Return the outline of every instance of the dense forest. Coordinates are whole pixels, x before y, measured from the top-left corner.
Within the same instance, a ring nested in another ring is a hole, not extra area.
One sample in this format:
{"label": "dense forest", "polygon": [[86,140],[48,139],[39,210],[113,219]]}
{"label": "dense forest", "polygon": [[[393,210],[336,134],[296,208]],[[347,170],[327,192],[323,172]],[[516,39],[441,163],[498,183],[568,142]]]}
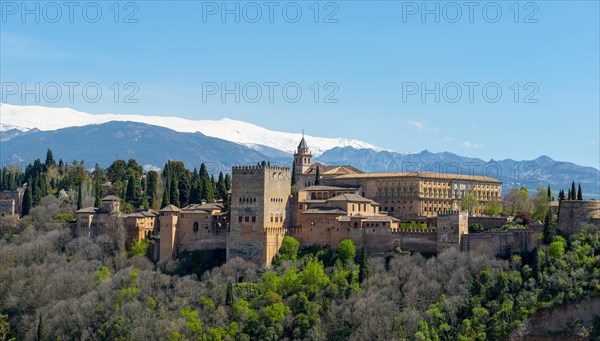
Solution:
{"label": "dense forest", "polygon": [[[497,339],[520,327],[523,319],[536,310],[600,294],[600,230],[592,225],[567,240],[558,236],[531,254],[514,255],[508,260],[493,259],[452,250],[430,258],[393,252],[381,255],[368,255],[346,239],[336,249],[310,247],[300,249],[297,241],[287,236],[273,267],[266,270],[237,258],[200,275],[175,273],[174,268],[158,267],[138,250],[127,251],[107,236],[93,240],[73,237],[67,223],[60,219],[64,208],[57,197],[47,196],[18,224],[28,224],[21,231],[3,236],[0,252],[0,338],[24,340],[42,339],[121,340],[169,339],[236,340],[318,339],[323,340],[409,339],[424,340],[474,340]],[[600,336],[600,325],[593,328],[581,326],[590,338]]]}
{"label": "dense forest", "polygon": [[[70,229],[74,209],[96,201],[97,192],[120,195],[131,208],[163,206],[164,202],[184,204],[224,196],[230,184],[226,176],[213,180],[203,171],[188,171],[181,163],[169,162],[162,173],[143,172],[134,160],[113,163],[108,169],[88,172],[80,161],[68,165],[47,160],[28,166],[24,172],[5,168],[0,182],[12,188],[27,181],[31,204],[26,215],[13,223],[3,223],[0,238],[0,340],[7,340],[281,340],[498,340],[510,334],[524,334],[523,320],[537,310],[600,295],[600,229],[591,225],[567,239],[548,221],[539,248],[529,254],[512,255],[504,260],[450,250],[432,257],[393,251],[382,254],[368,254],[349,240],[342,241],[336,248],[301,247],[295,239],[287,236],[272,268],[264,269],[238,258],[205,271],[193,271],[183,258],[171,265],[156,265],[145,256],[149,243],[135,244],[130,251],[123,248],[123,243],[104,236],[95,239],[75,238]],[[600,320],[592,326],[579,326],[581,335],[592,340],[600,337]]]}

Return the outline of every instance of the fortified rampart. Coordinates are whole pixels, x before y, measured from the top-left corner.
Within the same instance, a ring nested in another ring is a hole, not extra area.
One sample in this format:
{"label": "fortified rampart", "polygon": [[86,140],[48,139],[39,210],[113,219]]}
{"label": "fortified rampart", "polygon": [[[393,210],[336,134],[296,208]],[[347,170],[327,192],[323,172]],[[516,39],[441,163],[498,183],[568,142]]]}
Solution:
{"label": "fortified rampart", "polygon": [[588,224],[593,224],[600,227],[600,201],[567,200],[561,200],[559,206],[559,215],[558,226],[568,235],[577,233]]}
{"label": "fortified rampart", "polygon": [[540,228],[529,228],[527,229],[510,229],[505,232],[495,232],[473,233],[467,234],[463,236],[460,248],[463,251],[467,251],[496,256],[505,256],[514,253],[531,252],[534,248],[539,246],[538,235],[544,231]]}

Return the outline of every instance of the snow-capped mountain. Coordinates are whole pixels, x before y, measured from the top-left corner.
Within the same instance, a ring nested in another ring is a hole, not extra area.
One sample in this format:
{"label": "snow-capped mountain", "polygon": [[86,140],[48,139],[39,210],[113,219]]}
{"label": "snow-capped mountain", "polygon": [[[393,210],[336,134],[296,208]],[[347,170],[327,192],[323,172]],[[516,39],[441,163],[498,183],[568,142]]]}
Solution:
{"label": "snow-capped mountain", "polygon": [[[55,108],[39,106],[20,106],[0,103],[0,131],[6,131],[12,129],[27,131],[34,128],[43,131],[49,131],[69,127],[73,127],[104,123],[112,121],[126,121],[143,123],[168,128],[178,132],[200,132],[207,136],[214,137],[241,144],[260,151],[261,145],[281,150],[289,153],[293,153],[303,134],[272,131],[250,123],[226,118],[219,120],[192,120],[174,117],[110,114],[95,115],[66,108]],[[335,147],[352,147],[358,149],[370,149],[381,152],[383,149],[363,141],[343,138],[328,138],[316,137],[307,135],[307,139],[311,141],[310,145],[312,153],[317,156]]]}

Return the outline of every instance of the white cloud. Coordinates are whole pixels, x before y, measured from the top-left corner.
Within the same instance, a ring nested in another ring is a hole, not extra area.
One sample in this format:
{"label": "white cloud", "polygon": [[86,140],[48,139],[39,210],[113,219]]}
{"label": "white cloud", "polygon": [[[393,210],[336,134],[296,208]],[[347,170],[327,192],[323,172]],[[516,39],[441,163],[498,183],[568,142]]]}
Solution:
{"label": "white cloud", "polygon": [[471,141],[463,141],[461,144],[462,146],[470,148],[478,148],[483,147],[483,145],[470,142]]}
{"label": "white cloud", "polygon": [[418,129],[416,130],[422,130],[425,128],[426,122],[427,121],[412,120],[408,120],[406,123],[409,125],[414,127]]}

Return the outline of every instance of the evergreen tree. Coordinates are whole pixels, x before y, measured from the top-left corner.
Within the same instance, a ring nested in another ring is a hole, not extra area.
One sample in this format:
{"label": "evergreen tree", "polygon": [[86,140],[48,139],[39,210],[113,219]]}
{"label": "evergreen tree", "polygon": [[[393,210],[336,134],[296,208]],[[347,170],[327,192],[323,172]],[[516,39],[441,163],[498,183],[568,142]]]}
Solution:
{"label": "evergreen tree", "polygon": [[28,215],[32,207],[32,192],[30,184],[28,183],[24,194],[22,206],[22,215]]}
{"label": "evergreen tree", "polygon": [[297,181],[296,172],[296,162],[293,162],[292,168],[291,181],[291,185],[292,187],[296,185]]}
{"label": "evergreen tree", "polygon": [[558,200],[561,201],[565,199],[565,194],[563,189],[562,188],[559,192]]}
{"label": "evergreen tree", "polygon": [[551,192],[550,187],[548,184],[547,191],[547,195],[549,202],[552,198],[552,196]]}
{"label": "evergreen tree", "polygon": [[45,333],[45,329],[41,313],[40,312],[39,317],[37,332],[37,337],[36,341],[42,341],[46,340]]}
{"label": "evergreen tree", "polygon": [[48,148],[47,153],[45,163],[46,168],[56,165],[56,163],[53,157],[53,154],[51,150],[49,149]]}
{"label": "evergreen tree", "polygon": [[225,301],[225,305],[229,307],[232,307],[234,304],[234,299],[233,286],[231,282],[229,282],[227,286],[226,296]]}
{"label": "evergreen tree", "polygon": [[136,199],[135,190],[135,178],[133,174],[131,174],[127,183],[126,196],[125,194],[126,201],[130,203],[134,201]]}
{"label": "evergreen tree", "polygon": [[210,176],[207,171],[206,167],[204,163],[202,163],[200,169],[199,176],[201,180],[201,186],[202,190],[201,197],[204,200],[208,203],[213,203],[214,201],[213,185]]}
{"label": "evergreen tree", "polygon": [[200,204],[202,199],[201,200],[202,190],[200,180],[195,180],[192,185],[189,202],[191,204]]}
{"label": "evergreen tree", "polygon": [[78,188],[77,201],[77,210],[79,210],[83,208],[83,184],[84,183],[80,184]]}
{"label": "evergreen tree", "polygon": [[168,181],[164,187],[162,199],[161,204],[161,208],[163,208],[170,204],[170,195],[169,191],[170,187],[170,183]]}
{"label": "evergreen tree", "polygon": [[582,191],[580,183],[578,185],[577,200],[583,200]]}
{"label": "evergreen tree", "polygon": [[159,176],[158,172],[157,172],[153,170],[148,172],[147,176],[146,189],[146,194],[149,198],[149,206],[151,207],[155,207],[158,199],[157,197],[158,191],[158,182]]}
{"label": "evergreen tree", "polygon": [[572,181],[571,190],[571,199],[569,200],[576,200],[576,196],[577,194],[574,181]]}
{"label": "evergreen tree", "polygon": [[553,242],[554,238],[556,235],[556,229],[553,221],[552,220],[551,213],[549,209],[545,217],[544,222],[543,238],[544,244],[549,245]]}
{"label": "evergreen tree", "polygon": [[229,191],[230,190],[232,186],[232,182],[230,174],[226,174],[225,177],[225,182],[227,191]]}
{"label": "evergreen tree", "polygon": [[205,178],[202,182],[202,199],[206,200],[207,203],[214,203],[214,199],[213,188],[212,184],[210,180]]}
{"label": "evergreen tree", "polygon": [[359,283],[361,283],[366,279],[370,277],[370,269],[368,263],[368,254],[364,245],[363,245],[359,261]]}
{"label": "evergreen tree", "polygon": [[320,185],[320,172],[318,164],[317,166],[315,176],[315,180],[314,185]]}
{"label": "evergreen tree", "polygon": [[169,192],[170,196],[170,201],[169,199],[170,204],[174,205],[177,207],[181,206],[180,205],[179,196],[178,184],[176,180],[172,179],[170,184],[170,188]]}
{"label": "evergreen tree", "polygon": [[572,190],[568,189],[567,200],[572,200],[572,196],[571,191]]}
{"label": "evergreen tree", "polygon": [[94,205],[95,207],[100,208],[102,207],[102,201],[101,203],[102,195],[102,189],[101,184],[99,179],[97,178],[94,184],[94,194],[95,198]]}
{"label": "evergreen tree", "polygon": [[220,199],[224,201],[228,195],[226,187],[225,178],[222,172],[220,172],[218,177],[217,186],[217,194]]}

